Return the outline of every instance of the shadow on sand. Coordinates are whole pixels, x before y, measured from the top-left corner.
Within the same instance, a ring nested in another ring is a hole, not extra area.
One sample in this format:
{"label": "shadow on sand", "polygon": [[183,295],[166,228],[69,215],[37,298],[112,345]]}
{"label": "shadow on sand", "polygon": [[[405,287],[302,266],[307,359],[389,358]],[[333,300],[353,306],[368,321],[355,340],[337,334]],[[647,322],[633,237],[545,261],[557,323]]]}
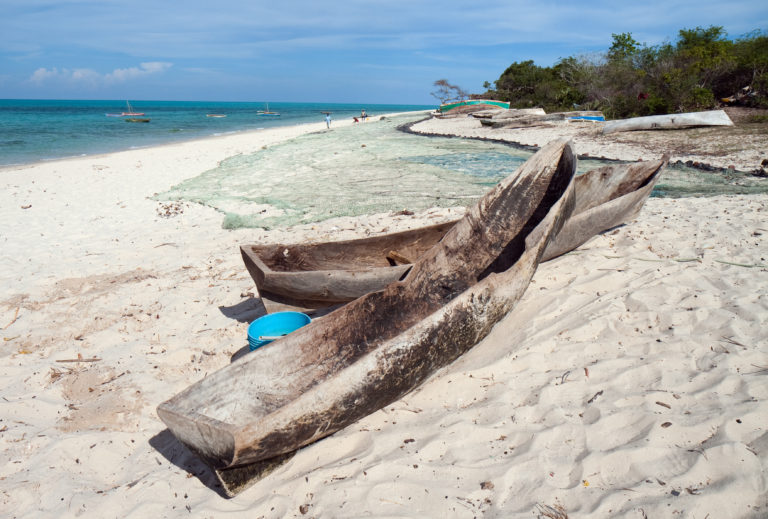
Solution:
{"label": "shadow on sand", "polygon": [[176,439],[169,429],[165,429],[150,439],[148,444],[153,448],[172,464],[185,471],[189,474],[198,478],[202,484],[214,491],[224,498],[228,497],[218,479],[212,470],[180,442]]}

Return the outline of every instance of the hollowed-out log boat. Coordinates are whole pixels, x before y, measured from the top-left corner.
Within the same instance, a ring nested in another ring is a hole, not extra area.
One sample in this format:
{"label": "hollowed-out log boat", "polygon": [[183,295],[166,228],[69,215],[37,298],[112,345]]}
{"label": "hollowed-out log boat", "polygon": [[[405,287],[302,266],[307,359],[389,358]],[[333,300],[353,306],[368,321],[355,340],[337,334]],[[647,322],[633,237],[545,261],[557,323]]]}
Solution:
{"label": "hollowed-out log boat", "polygon": [[627,131],[671,129],[677,129],[704,126],[733,126],[733,122],[724,110],[714,110],[709,111],[656,115],[609,121],[603,128],[603,134]]}
{"label": "hollowed-out log boat", "polygon": [[[293,244],[247,244],[240,247],[244,263],[255,283],[262,300],[269,311],[287,307],[298,308],[307,312],[348,302],[366,293],[382,289],[388,284],[403,277],[417,259],[438,242],[457,223],[453,221],[382,235],[351,240]],[[635,218],[646,201],[666,164],[666,157],[658,161],[610,165],[589,171],[575,178],[575,205],[573,213],[562,229],[544,251],[543,262],[575,249],[596,235]]]}
{"label": "hollowed-out log boat", "polygon": [[213,468],[228,495],[234,495],[284,461],[298,449],[331,434],[402,397],[488,335],[495,324],[513,308],[526,289],[551,237],[555,235],[573,209],[576,158],[570,143],[562,140],[548,144],[488,193],[432,247],[417,259],[404,278],[363,296],[300,329],[231,363],[158,406],[158,415],[178,439]]}

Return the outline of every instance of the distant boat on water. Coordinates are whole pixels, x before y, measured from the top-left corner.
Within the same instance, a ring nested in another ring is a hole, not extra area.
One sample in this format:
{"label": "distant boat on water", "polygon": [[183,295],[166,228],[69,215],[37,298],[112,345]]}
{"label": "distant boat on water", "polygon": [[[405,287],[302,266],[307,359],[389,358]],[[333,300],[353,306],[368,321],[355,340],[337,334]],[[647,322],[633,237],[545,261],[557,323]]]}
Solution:
{"label": "distant boat on water", "polygon": [[224,118],[228,116],[225,114],[206,114],[207,117],[214,118]]}
{"label": "distant boat on water", "polygon": [[126,122],[135,123],[149,123],[151,119],[147,118],[135,118],[131,117],[133,118],[126,118],[125,120]]}
{"label": "distant boat on water", "polygon": [[273,112],[269,110],[269,105],[270,104],[266,103],[266,110],[261,110],[257,111],[257,115],[260,116],[280,116],[280,113],[276,112]]}
{"label": "distant boat on water", "polygon": [[104,115],[111,117],[125,117],[129,116],[132,117],[139,116],[143,116],[146,114],[143,112],[136,112],[133,108],[128,101],[126,101],[127,111],[122,112],[118,114],[116,113],[108,113]]}

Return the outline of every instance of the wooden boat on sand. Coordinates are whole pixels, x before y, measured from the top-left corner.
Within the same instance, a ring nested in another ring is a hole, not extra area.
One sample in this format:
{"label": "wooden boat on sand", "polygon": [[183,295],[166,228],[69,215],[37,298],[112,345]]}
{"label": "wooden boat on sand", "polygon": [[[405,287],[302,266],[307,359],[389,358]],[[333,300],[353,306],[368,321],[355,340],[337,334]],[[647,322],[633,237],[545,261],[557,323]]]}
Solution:
{"label": "wooden boat on sand", "polygon": [[607,134],[625,131],[650,130],[663,129],[677,129],[701,126],[733,126],[733,123],[725,111],[720,110],[686,113],[659,115],[617,120],[607,122],[603,129],[603,134]]}
{"label": "wooden boat on sand", "polygon": [[158,414],[175,436],[213,468],[228,495],[234,495],[284,461],[298,449],[335,432],[403,396],[488,335],[495,324],[509,312],[524,293],[552,234],[556,233],[573,208],[575,155],[569,142],[562,140],[546,145],[515,172],[492,189],[447,232],[443,239],[418,259],[403,280],[392,283],[381,291],[367,294],[300,329],[241,358],[196,383],[158,407]]}
{"label": "wooden boat on sand", "polygon": [[[382,289],[388,284],[401,278],[412,267],[412,263],[443,238],[455,221],[372,237],[342,241],[298,244],[244,245],[240,247],[243,260],[268,311],[290,307],[302,309],[310,314],[312,310],[348,302],[366,293]],[[612,165],[589,171],[575,178],[575,207],[572,215],[546,248],[541,261],[546,261],[577,248],[595,235],[626,222],[637,215],[650,194],[666,163],[666,158],[659,161]]]}
{"label": "wooden boat on sand", "polygon": [[438,110],[439,112],[444,114],[453,111],[465,113],[475,110],[485,110],[490,108],[499,110],[504,110],[509,109],[511,103],[502,101],[485,99],[465,99],[441,104]]}

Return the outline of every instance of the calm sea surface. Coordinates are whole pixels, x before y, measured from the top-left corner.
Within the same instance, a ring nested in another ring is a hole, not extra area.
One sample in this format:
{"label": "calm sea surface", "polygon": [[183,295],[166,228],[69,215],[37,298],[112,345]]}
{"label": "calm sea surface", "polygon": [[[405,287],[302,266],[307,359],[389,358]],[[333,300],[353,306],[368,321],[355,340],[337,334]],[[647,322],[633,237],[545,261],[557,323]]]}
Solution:
{"label": "calm sea surface", "polygon": [[[131,101],[132,108],[137,112],[144,112],[150,123],[129,123],[122,117],[107,117],[106,113],[120,113],[126,111],[126,101],[20,100],[0,100],[0,166],[31,163],[39,161],[110,152],[248,130],[324,121],[324,111],[331,111],[333,119],[338,120],[359,116],[361,109],[374,116],[386,113],[432,109],[436,106],[422,105],[379,105],[311,103],[268,103],[269,110],[281,114],[277,117],[257,114],[267,108],[267,103]],[[226,115],[226,117],[207,117],[208,114]]]}

